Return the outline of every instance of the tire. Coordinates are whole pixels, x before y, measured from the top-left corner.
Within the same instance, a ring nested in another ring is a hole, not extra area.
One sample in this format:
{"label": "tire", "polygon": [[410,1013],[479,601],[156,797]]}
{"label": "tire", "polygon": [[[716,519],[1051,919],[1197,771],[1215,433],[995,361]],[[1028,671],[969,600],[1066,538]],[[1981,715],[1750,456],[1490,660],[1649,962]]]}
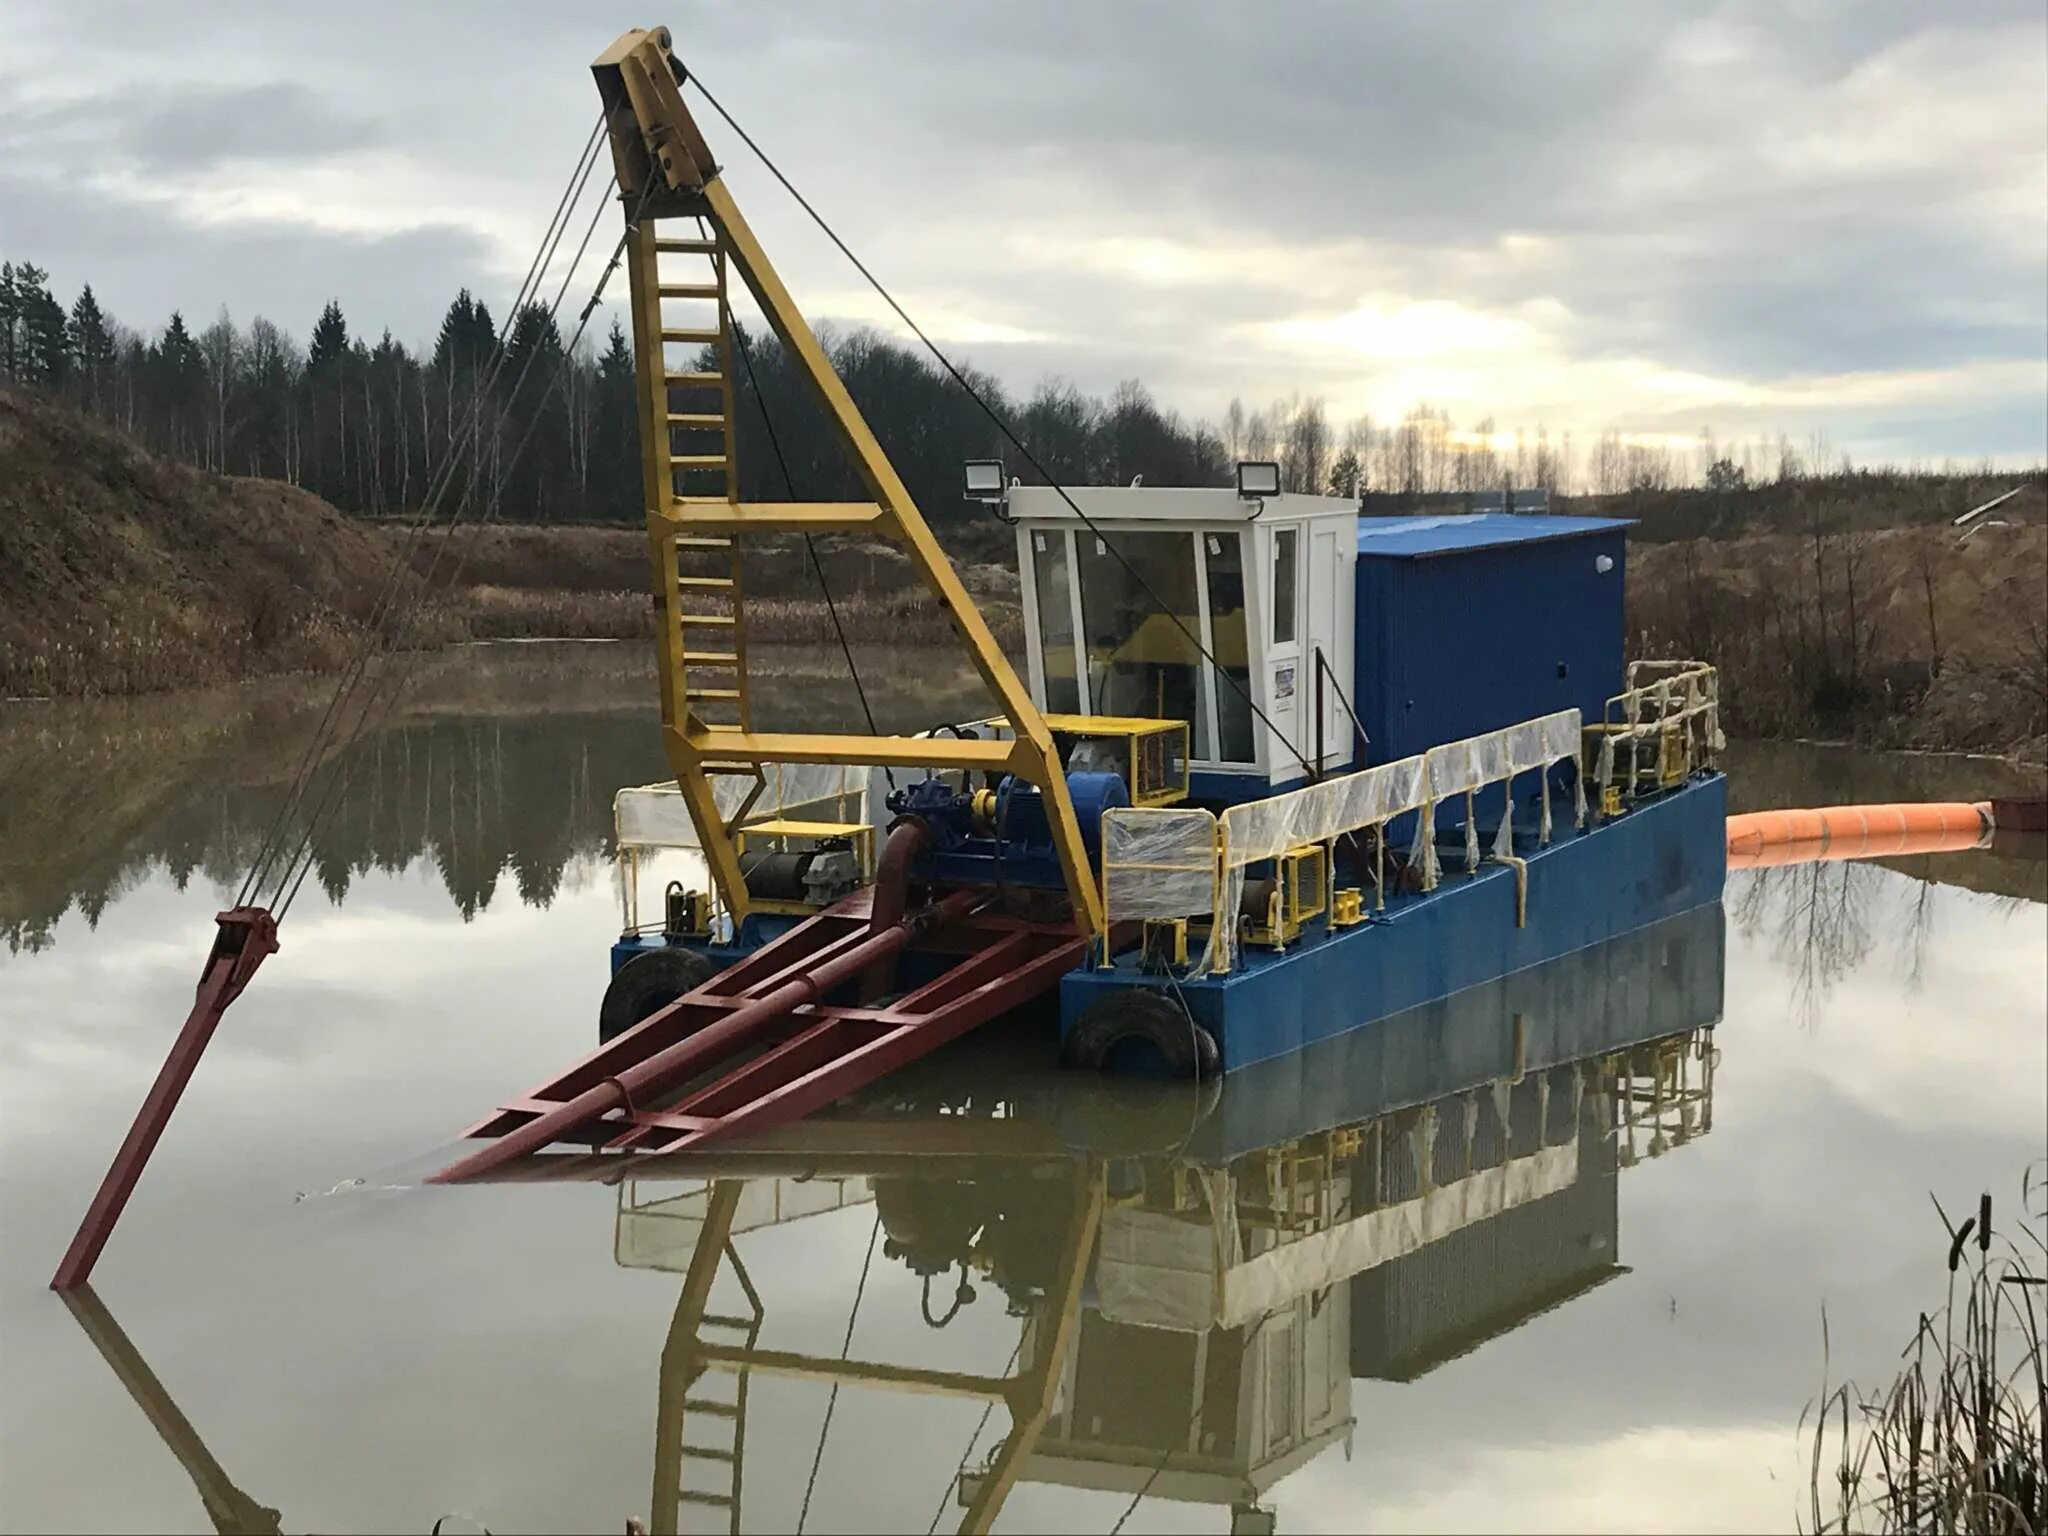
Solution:
{"label": "tire", "polygon": [[706,956],[689,949],[671,945],[648,950],[631,958],[614,974],[601,1002],[598,1033],[600,1044],[606,1044],[658,1010],[710,979],[720,968]]}
{"label": "tire", "polygon": [[1150,987],[1120,988],[1088,1006],[1062,1044],[1062,1065],[1075,1069],[1209,1080],[1220,1075],[1220,1051],[1209,1030],[1193,1020],[1178,1000]]}

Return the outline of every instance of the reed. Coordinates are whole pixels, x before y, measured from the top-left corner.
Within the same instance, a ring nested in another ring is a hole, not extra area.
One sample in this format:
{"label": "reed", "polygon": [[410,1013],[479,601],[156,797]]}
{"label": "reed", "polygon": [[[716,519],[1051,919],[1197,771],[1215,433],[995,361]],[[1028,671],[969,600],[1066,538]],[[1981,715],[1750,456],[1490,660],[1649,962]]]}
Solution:
{"label": "reed", "polygon": [[1922,1315],[1896,1375],[1884,1389],[1869,1395],[1851,1381],[1828,1389],[1801,1415],[1801,1439],[1810,1438],[1810,1498],[1801,1526],[1819,1532],[1935,1532],[1993,1536],[2039,1536],[2048,1530],[2048,1370],[2043,1343],[2046,1209],[2035,1208],[2045,1189],[2031,1169],[2022,1183],[2022,1217],[2017,1233],[1993,1233],[1991,1196],[1983,1196],[1977,1213],[1957,1227],[1941,1212],[1948,1234],[1948,1295],[1939,1312]]}

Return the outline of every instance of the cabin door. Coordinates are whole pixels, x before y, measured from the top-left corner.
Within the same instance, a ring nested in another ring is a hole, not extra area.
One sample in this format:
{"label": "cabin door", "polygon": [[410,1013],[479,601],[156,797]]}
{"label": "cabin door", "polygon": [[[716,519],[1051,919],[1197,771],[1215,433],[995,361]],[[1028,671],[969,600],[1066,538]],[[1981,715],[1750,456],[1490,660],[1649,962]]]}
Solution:
{"label": "cabin door", "polygon": [[1317,744],[1317,714],[1321,720],[1321,743],[1325,756],[1349,760],[1352,729],[1336,691],[1345,682],[1339,647],[1348,644],[1348,634],[1340,634],[1340,584],[1346,574],[1338,528],[1320,527],[1311,533],[1311,546],[1305,568],[1308,614],[1306,632],[1310,646],[1319,649],[1328,669],[1327,676],[1315,664],[1314,650],[1309,653],[1303,668],[1302,685],[1304,696],[1313,702],[1301,712],[1305,734],[1301,745],[1304,756],[1314,761]]}

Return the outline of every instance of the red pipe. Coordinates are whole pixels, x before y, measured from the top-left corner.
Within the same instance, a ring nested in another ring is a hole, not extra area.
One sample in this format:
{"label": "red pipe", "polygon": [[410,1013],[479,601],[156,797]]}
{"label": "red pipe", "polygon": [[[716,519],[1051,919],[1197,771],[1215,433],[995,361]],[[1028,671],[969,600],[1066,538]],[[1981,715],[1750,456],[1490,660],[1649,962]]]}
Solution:
{"label": "red pipe", "polygon": [[1762,811],[1729,816],[1725,826],[1729,868],[1770,867],[1789,864],[1965,850],[1983,845],[1992,823],[1988,805],[1961,803],[1921,803]]}
{"label": "red pipe", "polygon": [[615,1109],[629,1109],[638,1101],[650,1101],[738,1046],[756,1029],[802,1006],[817,1002],[833,987],[856,976],[870,963],[895,955],[924,927],[964,916],[980,897],[972,891],[959,891],[932,907],[876,932],[816,968],[733,1010],[724,1018],[647,1057],[433,1175],[428,1183],[459,1183],[483,1174],[543,1147],[572,1130]]}
{"label": "red pipe", "polygon": [[219,930],[196,991],[194,1005],[87,1211],[51,1283],[52,1290],[68,1291],[86,1282],[227,1007],[240,994],[264,958],[277,950],[276,920],[261,907],[239,907],[217,915]]}
{"label": "red pipe", "polygon": [[[890,823],[871,890],[870,929],[877,931],[900,922],[908,907],[909,875],[912,862],[932,845],[931,827],[923,818],[907,816]],[[893,957],[886,957],[868,968],[861,981],[860,1001],[871,1002],[887,993],[895,980]]]}

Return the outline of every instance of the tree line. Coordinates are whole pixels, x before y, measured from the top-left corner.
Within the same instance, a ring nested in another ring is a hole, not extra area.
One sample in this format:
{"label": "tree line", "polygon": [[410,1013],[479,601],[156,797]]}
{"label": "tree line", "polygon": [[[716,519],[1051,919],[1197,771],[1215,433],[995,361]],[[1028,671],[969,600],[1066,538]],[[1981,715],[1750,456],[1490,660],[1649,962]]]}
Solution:
{"label": "tree line", "polygon": [[[641,515],[631,344],[615,318],[603,343],[569,346],[548,307],[532,302],[504,322],[465,288],[450,303],[430,348],[416,351],[385,328],[373,340],[330,300],[315,319],[305,344],[263,316],[239,327],[225,308],[196,334],[179,311],[148,337],[105,313],[88,283],[66,307],[37,265],[0,262],[0,381],[55,393],[163,454],[215,472],[272,477],[301,485],[347,511],[372,516],[410,514],[440,485],[492,516],[524,521],[637,523]],[[1298,396],[1249,410],[1233,399],[1219,424],[1184,421],[1130,379],[1101,399],[1054,378],[1018,399],[993,378],[969,368],[965,375],[1056,481],[1073,484],[1221,485],[1238,458],[1279,461],[1286,489],[1391,501],[1504,488],[1543,488],[1555,494],[1640,494],[1700,485],[1721,493],[1844,473],[1851,467],[1820,432],[1799,443],[1781,434],[1725,445],[1704,429],[1695,441],[1498,428],[1491,417],[1461,429],[1446,410],[1421,403],[1388,423],[1366,416],[1333,425],[1320,398]],[[939,521],[967,515],[959,489],[962,462],[999,455],[1025,481],[1039,478],[957,381],[875,330],[824,327],[820,339],[921,508]],[[773,335],[749,337],[735,383],[742,494],[751,499],[854,499],[860,492],[799,375]]]}

